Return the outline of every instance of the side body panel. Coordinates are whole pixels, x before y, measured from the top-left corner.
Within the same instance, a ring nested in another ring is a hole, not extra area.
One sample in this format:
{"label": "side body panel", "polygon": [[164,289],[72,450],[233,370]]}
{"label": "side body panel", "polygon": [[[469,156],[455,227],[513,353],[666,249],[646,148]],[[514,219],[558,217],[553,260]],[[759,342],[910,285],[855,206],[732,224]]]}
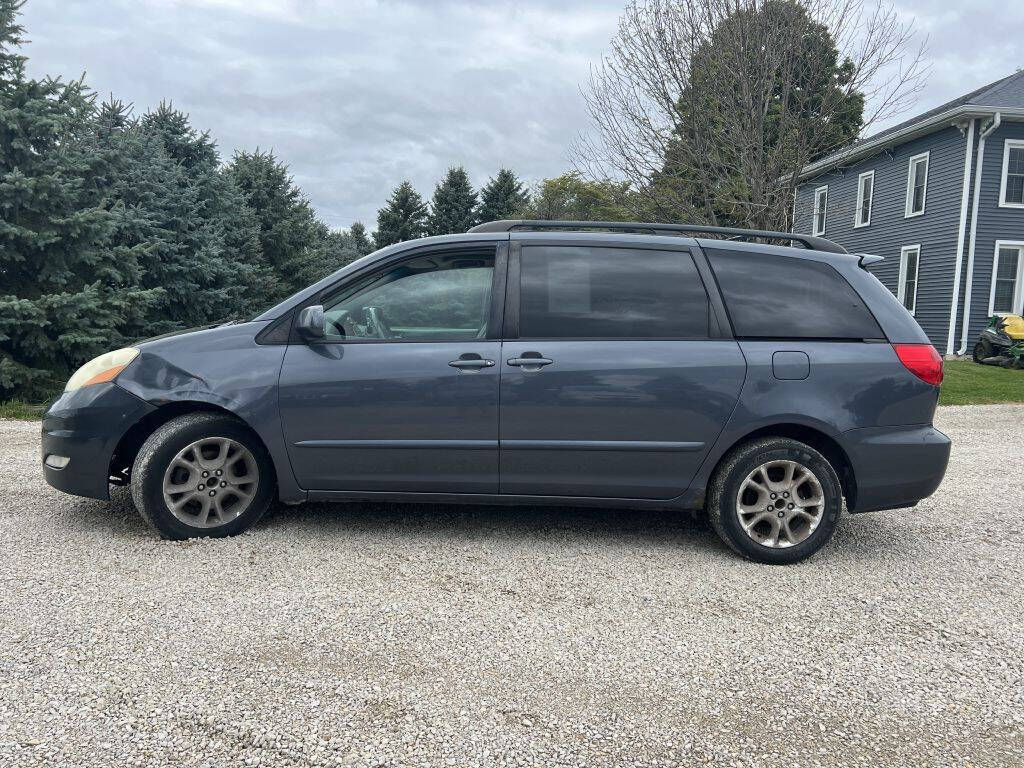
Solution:
{"label": "side body panel", "polygon": [[501,493],[509,494],[669,499],[683,492],[731,414],[744,378],[744,360],[734,340],[704,340],[694,341],[505,341],[503,357],[513,358],[535,353],[554,362],[537,371],[501,366]]}
{"label": "side body panel", "polygon": [[307,494],[295,482],[281,430],[277,396],[278,379],[285,350],[284,345],[259,345],[254,337],[266,326],[267,322],[249,322],[163,338],[139,345],[142,354],[117,379],[117,384],[154,407],[177,402],[207,403],[223,408],[239,417],[256,432],[266,446],[274,462],[281,499],[288,502],[305,500]]}
{"label": "side body panel", "polygon": [[496,362],[501,358],[500,340],[456,341],[452,342],[296,344],[289,345],[282,370],[279,396],[282,422],[297,480],[303,488],[321,490],[498,493],[498,365],[477,370],[457,370],[448,363],[468,353]]}

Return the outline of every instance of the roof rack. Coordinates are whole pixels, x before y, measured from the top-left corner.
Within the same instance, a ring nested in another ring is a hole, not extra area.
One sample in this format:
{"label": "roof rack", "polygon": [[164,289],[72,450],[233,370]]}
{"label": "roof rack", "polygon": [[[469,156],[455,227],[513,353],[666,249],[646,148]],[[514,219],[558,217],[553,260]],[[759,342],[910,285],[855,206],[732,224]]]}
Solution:
{"label": "roof rack", "polygon": [[477,225],[467,232],[508,232],[521,229],[564,229],[569,230],[606,229],[637,232],[642,231],[686,233],[690,234],[701,233],[730,236],[731,239],[772,239],[798,243],[808,249],[834,253],[847,253],[846,249],[833,241],[817,236],[772,231],[690,224],[681,225],[656,223],[593,221],[515,220],[498,220]]}

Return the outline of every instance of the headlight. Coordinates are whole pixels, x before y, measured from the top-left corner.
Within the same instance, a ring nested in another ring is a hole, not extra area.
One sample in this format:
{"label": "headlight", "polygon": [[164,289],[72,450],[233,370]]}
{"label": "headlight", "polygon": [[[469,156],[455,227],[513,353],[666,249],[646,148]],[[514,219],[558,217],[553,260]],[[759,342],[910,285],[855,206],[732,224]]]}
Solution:
{"label": "headlight", "polygon": [[113,380],[139,354],[139,350],[134,348],[125,348],[106,353],[88,362],[78,369],[68,381],[65,387],[65,391],[71,391],[96,384]]}

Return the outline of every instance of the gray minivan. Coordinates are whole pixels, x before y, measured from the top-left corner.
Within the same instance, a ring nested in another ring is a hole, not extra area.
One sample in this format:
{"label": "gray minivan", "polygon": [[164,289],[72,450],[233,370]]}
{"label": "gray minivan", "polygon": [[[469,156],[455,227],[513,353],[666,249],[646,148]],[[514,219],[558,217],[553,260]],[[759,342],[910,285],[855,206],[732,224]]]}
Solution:
{"label": "gray minivan", "polygon": [[110,484],[129,485],[136,508],[160,535],[173,539],[236,534],[257,522],[273,501],[368,500],[706,509],[717,532],[733,550],[761,562],[800,561],[824,546],[836,529],[844,497],[851,513],[912,506],[938,488],[947,464],[951,441],[932,426],[943,362],[911,315],[865,267],[877,256],[852,255],[828,240],[803,235],[690,226],[593,222],[501,221],[481,225],[466,233],[390,245],[353,263],[252,319],[153,339],[94,359],[74,374],[43,420],[42,463],[47,483],[70,494],[107,499]]}

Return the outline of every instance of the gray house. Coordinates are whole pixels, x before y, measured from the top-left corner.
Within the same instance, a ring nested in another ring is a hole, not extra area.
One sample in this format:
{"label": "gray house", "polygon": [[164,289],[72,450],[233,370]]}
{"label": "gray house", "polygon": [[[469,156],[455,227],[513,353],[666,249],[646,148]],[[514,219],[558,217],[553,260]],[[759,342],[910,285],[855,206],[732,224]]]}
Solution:
{"label": "gray house", "polygon": [[941,354],[969,354],[975,339],[991,314],[1020,313],[1024,310],[1024,72],[1018,72],[870,137],[856,142],[802,169],[794,203],[794,232],[824,235],[854,252],[866,252],[886,257],[871,270],[911,311]]}

